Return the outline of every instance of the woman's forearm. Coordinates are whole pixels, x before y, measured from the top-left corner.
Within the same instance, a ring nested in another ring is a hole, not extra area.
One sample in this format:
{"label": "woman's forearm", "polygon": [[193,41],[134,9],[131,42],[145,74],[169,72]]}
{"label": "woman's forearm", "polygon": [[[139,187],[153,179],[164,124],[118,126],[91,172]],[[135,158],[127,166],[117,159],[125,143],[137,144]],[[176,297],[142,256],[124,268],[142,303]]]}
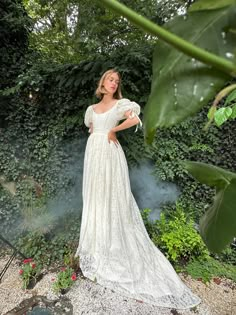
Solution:
{"label": "woman's forearm", "polygon": [[136,116],[132,118],[127,118],[127,119],[117,126],[111,129],[111,131],[116,132],[127,129],[133,126],[138,124],[140,122],[138,118]]}

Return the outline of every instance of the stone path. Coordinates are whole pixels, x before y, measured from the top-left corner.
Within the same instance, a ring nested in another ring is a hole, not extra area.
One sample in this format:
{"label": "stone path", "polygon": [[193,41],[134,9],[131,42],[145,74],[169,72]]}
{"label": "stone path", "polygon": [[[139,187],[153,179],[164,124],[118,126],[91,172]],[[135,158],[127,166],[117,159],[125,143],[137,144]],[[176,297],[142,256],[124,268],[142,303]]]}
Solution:
{"label": "stone path", "polygon": [[[236,285],[232,280],[224,279],[216,283],[213,281],[206,285],[199,281],[180,275],[182,279],[192,290],[196,294],[202,299],[202,303],[197,307],[191,310],[174,310],[153,306],[145,303],[141,303],[131,299],[122,296],[87,279],[79,278],[74,285],[66,295],[70,300],[73,306],[73,314],[77,315],[87,314],[92,315],[124,315],[128,314],[143,315],[191,315],[195,314],[202,315],[236,315]],[[41,281],[37,283],[34,289],[26,291],[21,289],[21,281],[18,273],[19,267],[19,263],[15,260],[10,267],[2,280],[0,284],[0,314],[4,315],[17,306],[24,300],[36,295],[44,296],[51,300],[60,298],[51,292],[51,287],[52,283],[51,279],[55,277],[55,274],[49,273],[44,276]],[[0,258],[0,269],[1,271],[8,258]]]}

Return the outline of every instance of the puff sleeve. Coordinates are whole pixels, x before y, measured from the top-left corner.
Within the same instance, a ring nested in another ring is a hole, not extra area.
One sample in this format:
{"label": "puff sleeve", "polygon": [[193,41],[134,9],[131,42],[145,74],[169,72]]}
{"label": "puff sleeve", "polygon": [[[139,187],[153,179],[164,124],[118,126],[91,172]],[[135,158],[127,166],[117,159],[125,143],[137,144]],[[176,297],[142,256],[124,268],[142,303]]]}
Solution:
{"label": "puff sleeve", "polygon": [[90,126],[92,122],[92,118],[93,110],[92,105],[88,107],[85,113],[84,120],[85,125],[89,128],[92,127]]}
{"label": "puff sleeve", "polygon": [[[139,121],[139,125],[142,126],[142,123],[138,115],[140,114],[140,106],[135,102],[131,101],[128,99],[122,98],[124,99],[119,100],[117,106],[117,116],[118,120],[126,119],[125,113],[128,111],[131,111],[131,113],[129,116],[130,119],[137,117]],[[135,131],[137,131],[137,126]]]}

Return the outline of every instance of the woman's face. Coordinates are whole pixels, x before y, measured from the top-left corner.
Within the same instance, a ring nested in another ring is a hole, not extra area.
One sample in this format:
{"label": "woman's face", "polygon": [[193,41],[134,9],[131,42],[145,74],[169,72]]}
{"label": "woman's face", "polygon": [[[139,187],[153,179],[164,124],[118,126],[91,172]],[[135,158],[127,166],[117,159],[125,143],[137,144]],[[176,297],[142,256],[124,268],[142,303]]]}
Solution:
{"label": "woman's face", "polygon": [[119,81],[120,81],[118,74],[114,72],[106,76],[104,80],[103,85],[108,94],[112,94],[113,95],[116,91],[119,85]]}

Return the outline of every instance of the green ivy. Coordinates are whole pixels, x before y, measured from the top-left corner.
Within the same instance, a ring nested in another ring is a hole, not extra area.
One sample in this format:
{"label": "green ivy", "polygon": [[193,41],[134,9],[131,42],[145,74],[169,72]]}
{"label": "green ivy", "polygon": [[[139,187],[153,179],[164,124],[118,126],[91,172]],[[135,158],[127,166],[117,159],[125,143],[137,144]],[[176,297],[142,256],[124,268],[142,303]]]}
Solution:
{"label": "green ivy", "polygon": [[70,252],[74,253],[78,245],[79,237],[80,217],[74,215],[67,219],[63,227],[59,221],[53,232],[43,234],[34,232],[26,233],[19,238],[19,240],[15,240],[15,244],[21,251],[26,257],[32,258],[44,266],[59,265],[63,265],[65,256],[66,258]]}
{"label": "green ivy", "polygon": [[[78,164],[78,158],[85,144],[83,139],[87,137],[87,131],[83,123],[84,113],[88,105],[97,101],[94,95],[94,89],[101,74],[106,70],[114,67],[121,72],[123,96],[136,101],[141,105],[142,111],[150,93],[151,77],[151,61],[153,48],[152,44],[130,46],[114,49],[108,58],[102,55],[93,60],[83,61],[78,64],[69,64],[61,65],[43,62],[32,52],[28,50],[27,26],[25,14],[12,24],[5,19],[4,24],[0,24],[7,39],[1,48],[5,57],[1,59],[2,70],[1,79],[5,77],[6,69],[10,64],[9,77],[0,88],[3,91],[0,96],[1,103],[0,122],[1,131],[0,144],[0,173],[2,177],[0,189],[0,212],[1,232],[9,236],[15,234],[25,216],[29,218],[33,209],[38,222],[41,213],[45,213],[45,221],[51,224],[34,235],[28,221],[28,231],[32,237],[28,243],[40,249],[40,241],[45,247],[41,252],[49,246],[46,235],[52,235],[57,228],[57,220],[50,211],[47,202],[61,196],[65,209],[65,219],[82,211],[77,204],[71,204],[71,200],[76,198],[73,189],[82,166]],[[212,190],[197,184],[187,174],[181,165],[184,159],[198,160],[211,163],[233,170],[235,169],[236,148],[235,141],[235,125],[228,124],[219,129],[213,126],[207,134],[202,130],[205,124],[207,110],[177,127],[158,131],[152,146],[145,145],[141,129],[134,135],[134,128],[122,132],[119,136],[130,166],[139,164],[146,159],[153,161],[155,177],[175,183],[180,187],[182,208],[187,213],[193,208],[192,217],[196,222],[212,198]],[[21,22],[23,26],[18,29],[24,35],[16,48],[9,39],[11,33],[15,34],[15,24]],[[168,254],[175,259],[191,255],[187,252],[182,254],[181,244],[179,244],[178,254]],[[174,206],[165,208],[166,217],[172,214]],[[171,251],[171,235],[164,237]],[[42,194],[36,194],[35,185],[42,188]],[[59,248],[56,243],[50,243],[50,250]],[[153,235],[159,231],[157,226],[148,228],[153,230]],[[28,254],[41,255],[36,252],[30,252],[30,248],[25,248]],[[8,0],[4,2],[12,5],[11,10],[16,2]],[[36,184],[32,187],[28,186],[27,179]],[[20,62],[15,69],[14,58]],[[194,247],[198,243],[194,237],[194,244],[188,245]],[[15,194],[10,190],[14,186]],[[181,229],[177,232],[181,235]]]}

